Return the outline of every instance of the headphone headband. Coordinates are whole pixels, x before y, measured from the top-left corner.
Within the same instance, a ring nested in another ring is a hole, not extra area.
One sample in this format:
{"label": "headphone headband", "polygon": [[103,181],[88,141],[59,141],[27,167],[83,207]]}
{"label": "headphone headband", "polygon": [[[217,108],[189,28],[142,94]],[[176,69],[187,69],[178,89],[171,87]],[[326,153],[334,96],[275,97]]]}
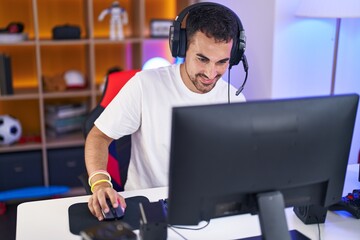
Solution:
{"label": "headphone headband", "polygon": [[182,22],[188,13],[195,9],[205,6],[217,6],[225,8],[233,14],[237,21],[238,31],[237,37],[233,38],[233,45],[231,50],[231,54],[229,64],[230,69],[234,65],[236,65],[242,60],[246,45],[246,41],[245,32],[242,24],[239,18],[232,10],[227,7],[217,3],[207,2],[195,3],[197,4],[190,5],[183,9],[175,19],[172,26],[170,27],[169,42],[171,52],[173,57],[185,57],[186,53],[187,46],[187,42],[186,29],[181,27]]}

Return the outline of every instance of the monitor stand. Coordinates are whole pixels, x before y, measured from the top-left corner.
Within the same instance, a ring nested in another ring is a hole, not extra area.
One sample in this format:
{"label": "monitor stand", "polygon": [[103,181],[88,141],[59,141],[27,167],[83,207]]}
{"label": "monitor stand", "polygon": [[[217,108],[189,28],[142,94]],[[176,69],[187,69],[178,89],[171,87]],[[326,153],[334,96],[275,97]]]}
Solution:
{"label": "monitor stand", "polygon": [[270,192],[257,194],[258,207],[259,211],[259,218],[262,235],[260,236],[245,238],[243,239],[249,240],[253,240],[257,239],[262,240],[280,240],[278,239],[287,240],[311,240],[304,235],[296,230],[288,231],[288,228],[285,213],[285,206],[283,197],[282,193],[278,191],[273,191],[275,192]]}

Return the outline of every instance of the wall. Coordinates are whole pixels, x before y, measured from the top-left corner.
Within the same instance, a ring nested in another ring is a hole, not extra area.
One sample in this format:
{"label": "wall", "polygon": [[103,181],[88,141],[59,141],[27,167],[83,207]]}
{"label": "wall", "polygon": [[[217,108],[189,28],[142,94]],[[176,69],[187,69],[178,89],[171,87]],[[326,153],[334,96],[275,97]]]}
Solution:
{"label": "wall", "polygon": [[[239,0],[235,1],[227,0],[208,1],[220,3],[228,7],[238,14],[239,17],[245,30],[246,38],[246,49],[245,54],[247,58],[249,66],[249,74],[246,86],[243,92],[248,100],[271,98],[272,94],[271,90],[273,69],[272,64],[274,33],[275,9],[274,0]],[[245,75],[241,63],[231,69],[231,83],[238,88],[242,83]],[[227,74],[223,77],[227,80]]]}
{"label": "wall", "polygon": [[[228,6],[238,14],[244,26],[247,38],[247,45],[246,54],[249,64],[249,77],[244,93],[248,100],[285,98],[324,95],[329,95],[330,91],[331,74],[333,54],[335,27],[336,21],[332,19],[311,19],[294,16],[300,0],[217,0],[211,2],[217,2]],[[360,19],[343,19],[341,27],[339,45],[337,73],[336,77],[335,94],[350,93],[360,93],[360,30]],[[357,163],[360,147],[360,116],[358,116],[354,134],[349,163]],[[243,78],[242,67],[238,66],[231,71],[231,78],[234,85],[239,87]]]}
{"label": "wall", "polygon": [[[272,98],[278,98],[295,97],[321,95],[329,95],[330,91],[331,78],[334,44],[336,19],[317,19],[303,18],[294,16],[299,0],[294,1],[276,0],[275,27],[275,33],[273,63],[273,73]],[[338,54],[338,58],[335,90],[335,94],[352,93],[360,93],[360,43],[360,19],[343,19],[341,25]],[[355,127],[349,162],[354,163],[358,161],[360,146],[360,108],[358,108],[358,115]]]}

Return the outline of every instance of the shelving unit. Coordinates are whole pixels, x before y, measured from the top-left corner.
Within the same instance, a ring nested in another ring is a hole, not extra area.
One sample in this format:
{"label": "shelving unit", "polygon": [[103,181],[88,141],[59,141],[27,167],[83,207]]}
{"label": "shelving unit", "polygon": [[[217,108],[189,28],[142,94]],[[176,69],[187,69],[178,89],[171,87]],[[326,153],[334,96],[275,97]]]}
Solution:
{"label": "shelving unit", "polygon": [[[16,186],[40,185],[69,184],[68,177],[74,180],[73,186],[80,184],[76,178],[77,171],[84,171],[83,147],[84,143],[83,135],[79,132],[54,138],[48,135],[45,123],[45,105],[51,103],[74,103],[84,101],[92,109],[97,103],[101,94],[99,87],[104,82],[104,77],[110,68],[116,66],[126,69],[140,69],[146,60],[143,53],[150,50],[155,46],[154,53],[172,61],[167,39],[150,39],[150,19],[174,19],[177,13],[186,6],[195,2],[190,0],[143,0],[119,1],[121,7],[125,8],[129,17],[129,23],[124,26],[125,39],[121,41],[115,41],[109,40],[108,33],[110,15],[100,22],[96,19],[102,10],[112,5],[112,0],[0,0],[0,27],[6,27],[9,22],[22,22],[25,27],[24,32],[28,34],[28,40],[15,43],[0,43],[0,53],[5,53],[11,57],[14,95],[0,95],[0,115],[9,114],[17,118],[21,123],[23,131],[23,136],[36,136],[41,138],[39,142],[16,143],[10,146],[0,146],[0,181],[11,172],[18,175],[20,181]],[[43,77],[62,73],[70,69],[74,69],[82,72],[87,80],[87,88],[80,90],[67,90],[63,92],[45,92],[43,86]],[[52,27],[65,24],[75,25],[81,27],[81,39],[73,40],[52,40]],[[41,165],[35,163],[34,166],[41,167],[42,176],[36,182],[21,178],[29,171],[39,173],[39,169],[18,169],[20,165],[31,167],[30,161],[38,162],[41,155]],[[54,176],[60,177],[67,180],[55,179]],[[147,44],[151,44],[151,49],[146,48]]]}

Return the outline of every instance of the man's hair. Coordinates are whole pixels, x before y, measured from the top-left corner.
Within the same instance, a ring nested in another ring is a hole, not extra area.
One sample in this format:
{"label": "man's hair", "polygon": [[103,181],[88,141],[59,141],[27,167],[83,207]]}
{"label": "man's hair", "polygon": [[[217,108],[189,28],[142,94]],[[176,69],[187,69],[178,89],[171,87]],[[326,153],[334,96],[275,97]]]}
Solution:
{"label": "man's hair", "polygon": [[187,16],[186,23],[187,47],[196,32],[200,31],[210,38],[214,38],[216,42],[228,42],[237,37],[239,33],[239,29],[237,16],[235,16],[233,12],[225,7],[221,6],[202,6],[190,11]]}

